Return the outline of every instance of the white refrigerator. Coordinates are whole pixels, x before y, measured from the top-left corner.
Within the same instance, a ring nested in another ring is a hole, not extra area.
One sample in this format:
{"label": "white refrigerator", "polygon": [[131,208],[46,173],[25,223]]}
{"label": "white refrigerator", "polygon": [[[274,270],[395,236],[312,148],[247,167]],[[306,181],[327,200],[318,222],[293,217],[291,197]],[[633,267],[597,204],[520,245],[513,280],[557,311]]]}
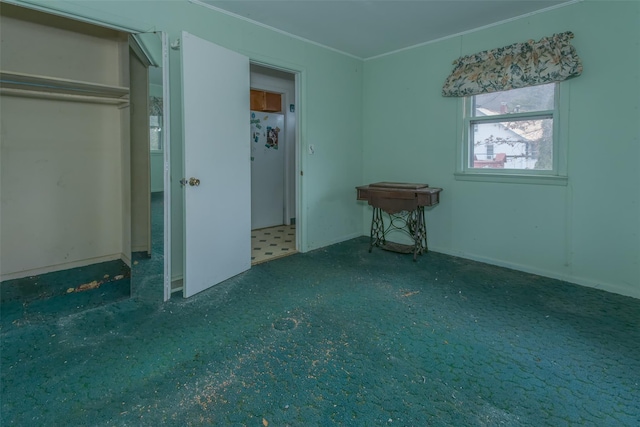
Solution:
{"label": "white refrigerator", "polygon": [[254,111],[250,111],[251,139],[251,217],[252,229],[265,228],[284,224],[284,185],[285,154],[284,139],[284,118],[283,114]]}

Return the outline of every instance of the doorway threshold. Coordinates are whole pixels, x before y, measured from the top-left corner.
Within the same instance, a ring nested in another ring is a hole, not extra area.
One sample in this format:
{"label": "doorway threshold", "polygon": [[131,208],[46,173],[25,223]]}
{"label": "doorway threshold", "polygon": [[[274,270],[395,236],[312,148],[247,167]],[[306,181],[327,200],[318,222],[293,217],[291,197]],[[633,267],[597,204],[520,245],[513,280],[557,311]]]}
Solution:
{"label": "doorway threshold", "polygon": [[272,260],[297,253],[296,246],[296,225],[280,225],[280,226],[251,230],[251,242],[252,246],[251,265],[255,265]]}

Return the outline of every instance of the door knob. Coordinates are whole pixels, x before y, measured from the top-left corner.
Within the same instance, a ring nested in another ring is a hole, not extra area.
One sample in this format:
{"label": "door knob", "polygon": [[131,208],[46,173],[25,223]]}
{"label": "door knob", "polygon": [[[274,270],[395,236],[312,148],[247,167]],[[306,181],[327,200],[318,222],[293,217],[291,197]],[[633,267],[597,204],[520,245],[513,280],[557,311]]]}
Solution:
{"label": "door knob", "polygon": [[200,180],[196,178],[192,177],[191,177],[188,182],[190,186],[199,186],[200,184]]}

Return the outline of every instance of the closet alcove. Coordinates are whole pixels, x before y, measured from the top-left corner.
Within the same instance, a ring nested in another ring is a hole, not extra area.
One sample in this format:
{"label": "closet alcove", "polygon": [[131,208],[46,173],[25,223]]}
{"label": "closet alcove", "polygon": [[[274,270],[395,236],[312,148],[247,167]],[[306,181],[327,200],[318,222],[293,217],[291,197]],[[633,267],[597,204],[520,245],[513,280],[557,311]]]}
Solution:
{"label": "closet alcove", "polygon": [[[4,289],[5,282],[78,268],[95,272],[95,277],[82,276],[82,282],[101,285],[120,277],[129,296],[132,251],[150,252],[150,189],[149,162],[148,65],[130,46],[129,33],[101,27],[4,3],[0,11],[2,47],[0,54],[1,161],[0,274]],[[110,274],[92,266],[116,262],[114,273]],[[68,290],[78,290],[75,283],[67,283]]]}

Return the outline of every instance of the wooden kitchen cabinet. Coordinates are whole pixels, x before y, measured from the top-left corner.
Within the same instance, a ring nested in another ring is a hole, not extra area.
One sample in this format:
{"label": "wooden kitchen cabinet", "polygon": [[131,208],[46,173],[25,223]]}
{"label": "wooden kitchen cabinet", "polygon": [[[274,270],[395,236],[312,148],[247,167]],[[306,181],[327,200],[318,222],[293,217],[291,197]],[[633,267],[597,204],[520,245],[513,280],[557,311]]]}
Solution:
{"label": "wooden kitchen cabinet", "polygon": [[250,110],[269,112],[281,112],[281,94],[251,89],[250,94]]}

